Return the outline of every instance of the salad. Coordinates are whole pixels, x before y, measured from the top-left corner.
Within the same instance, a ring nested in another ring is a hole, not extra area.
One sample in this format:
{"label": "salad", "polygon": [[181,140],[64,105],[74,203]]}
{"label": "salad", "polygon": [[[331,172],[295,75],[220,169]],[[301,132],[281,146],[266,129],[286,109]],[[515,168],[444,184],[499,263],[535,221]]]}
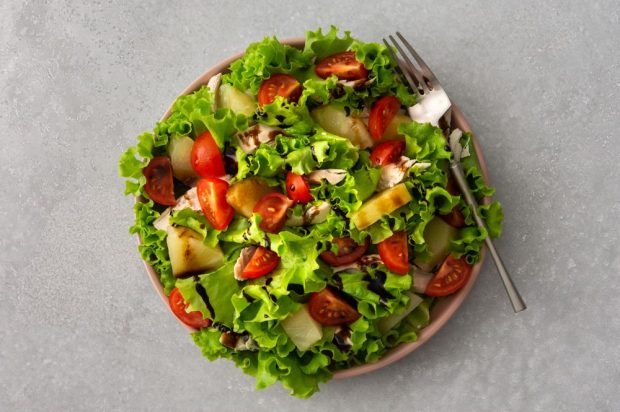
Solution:
{"label": "salad", "polygon": [[[119,170],[126,179],[126,194],[138,197],[131,233],[140,235],[140,255],[156,270],[175,316],[194,329],[193,340],[208,360],[227,358],[256,379],[258,389],[280,381],[294,396],[310,397],[335,371],[378,360],[392,347],[416,340],[418,332],[430,322],[429,311],[435,301],[460,289],[468,280],[486,236],[500,236],[503,213],[498,202],[480,206],[479,212],[487,222],[488,232],[477,227],[447,168],[452,155],[442,130],[428,123],[416,123],[405,112],[417,98],[400,79],[386,46],[358,41],[333,27],[328,31],[307,31],[303,50],[282,44],[274,37],[250,45],[245,54],[195,92],[178,98],[169,117],[144,134],[121,156]],[[483,180],[469,134],[456,131],[449,138],[463,150],[461,161],[473,193],[480,199],[494,192]]]}

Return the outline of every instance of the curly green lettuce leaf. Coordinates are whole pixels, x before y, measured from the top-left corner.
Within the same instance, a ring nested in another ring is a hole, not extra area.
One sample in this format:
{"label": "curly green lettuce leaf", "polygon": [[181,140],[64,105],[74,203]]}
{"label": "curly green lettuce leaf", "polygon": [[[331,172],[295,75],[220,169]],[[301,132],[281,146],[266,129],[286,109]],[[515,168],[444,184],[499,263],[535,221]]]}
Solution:
{"label": "curly green lettuce leaf", "polygon": [[469,156],[461,158],[461,164],[466,176],[470,188],[475,197],[479,200],[487,196],[491,196],[495,193],[495,189],[487,185],[482,174],[476,152],[473,145],[472,136],[471,132],[464,132],[460,142],[463,148],[467,148],[470,154]]}
{"label": "curly green lettuce leaf", "polygon": [[444,188],[439,186],[435,186],[425,191],[425,199],[429,206],[433,211],[436,211],[440,214],[448,214],[453,208],[459,204],[460,198],[457,196],[453,196]]}
{"label": "curly green lettuce leaf", "polygon": [[186,208],[181,210],[173,212],[169,220],[170,224],[177,226],[181,226],[186,227],[201,235],[203,239],[204,244],[210,247],[214,247],[219,243],[218,236],[221,232],[213,228],[203,214],[190,208]]}
{"label": "curly green lettuce leaf", "polygon": [[150,160],[159,152],[163,152],[168,143],[168,135],[161,135],[145,132],[137,137],[137,144],[127,149],[120,157],[118,170],[120,176],[126,178],[125,195],[132,195],[136,196],[141,195],[148,197],[142,190],[146,180],[142,172],[143,168],[147,166]]}
{"label": "curly green lettuce leaf", "polygon": [[282,156],[273,145],[261,145],[253,154],[247,156],[248,167],[249,171],[252,175],[264,177],[273,177],[281,174],[286,163]]}
{"label": "curly green lettuce leaf", "polygon": [[[466,261],[471,264],[478,262],[480,258],[480,251],[487,235],[493,237],[500,237],[502,230],[502,224],[504,216],[501,205],[498,201],[494,201],[488,204],[478,206],[478,213],[485,222],[488,231],[477,227],[471,209],[461,197],[459,206],[465,218],[465,222],[469,227],[460,230],[457,238],[452,241],[450,245],[452,253],[458,257],[465,256]],[[469,187],[476,198],[480,200],[486,196],[490,196],[496,191],[487,185],[482,174],[477,156],[473,146],[472,137],[471,133],[464,133],[460,142],[462,146],[468,149],[470,155],[461,159],[461,163],[465,172]]]}
{"label": "curly green lettuce leaf", "polygon": [[[317,128],[317,132],[311,137],[314,142],[315,154],[322,168],[327,169],[327,168],[342,169],[346,170],[351,169],[365,152],[359,152],[353,144],[346,138],[329,133],[322,129]],[[365,158],[363,166],[370,162]]]}
{"label": "curly green lettuce leaf", "polygon": [[[319,185],[310,188],[314,198],[328,200],[332,206],[342,213],[348,216],[353,212],[359,209],[364,201],[374,193],[380,178],[380,169],[375,167],[370,163],[367,152],[351,152],[356,154],[347,159],[347,151],[343,150],[343,154],[338,154],[338,157],[332,161],[325,161],[322,165],[326,168],[334,168],[348,171],[344,180],[335,185],[323,180]],[[329,147],[331,153],[338,152],[338,146],[341,141],[341,137],[333,140]]]}
{"label": "curly green lettuce leaf", "polygon": [[303,82],[303,91],[299,101],[299,105],[304,105],[311,110],[319,106],[330,103],[336,105],[344,110],[352,113],[359,114],[365,103],[367,93],[361,92],[356,90],[352,87],[341,84],[336,76],[332,76],[326,79],[309,79]]}
{"label": "curly green lettuce leaf", "polygon": [[306,31],[306,39],[304,49],[305,54],[316,57],[318,61],[330,55],[348,50],[353,43],[354,40],[351,36],[349,31],[345,31],[342,38],[338,37],[338,29],[332,25],[327,33],[323,33],[321,27],[315,31]]}
{"label": "curly green lettuce leaf", "polygon": [[390,348],[405,343],[413,342],[417,341],[419,331],[425,327],[430,323],[430,306],[434,299],[427,297],[409,314],[398,324],[392,329],[383,335],[382,340],[386,346]]}
{"label": "curly green lettuce leaf", "polygon": [[477,227],[466,227],[459,230],[457,237],[450,242],[450,247],[451,251],[456,257],[460,257],[464,256],[466,261],[470,264],[474,264],[480,259],[480,251],[484,241],[484,239],[489,235],[485,229]]}
{"label": "curly green lettuce leaf", "polygon": [[479,206],[478,211],[480,215],[485,222],[490,236],[494,238],[500,237],[502,232],[502,224],[504,217],[503,210],[500,203],[497,200],[487,205],[483,205]]}
{"label": "curly green lettuce leaf", "polygon": [[405,155],[411,158],[415,158],[419,161],[435,161],[443,159],[450,159],[451,153],[446,150],[446,140],[441,129],[428,123],[418,123],[416,121],[401,124],[398,130],[400,134],[404,135],[406,144]]}
{"label": "curly green lettuce leaf", "polygon": [[243,57],[237,60],[230,65],[230,73],[224,74],[222,78],[223,82],[228,83],[241,90],[256,95],[263,80],[270,77],[274,73],[286,73],[294,75],[306,68],[310,66],[310,58],[299,49],[283,44],[275,37],[265,37],[262,41],[250,44]]}
{"label": "curly green lettuce leaf", "polygon": [[142,242],[138,247],[141,257],[153,267],[158,275],[166,294],[170,293],[174,287],[175,282],[166,244],[166,232],[155,228],[153,224],[161,214],[154,209],[154,204],[151,200],[147,202],[136,202],[134,208],[136,220],[129,230],[131,234],[138,234]]}
{"label": "curly green lettuce leaf", "polygon": [[[241,290],[239,284],[233,275],[233,267],[239,255],[238,251],[229,258],[225,264],[216,270],[199,276],[197,281],[193,278],[182,279],[177,281],[177,285],[185,300],[189,302],[195,310],[200,310],[203,314],[203,316],[232,329],[235,318],[235,311],[231,298]],[[197,302],[202,299],[200,288],[203,288],[205,294],[208,298],[208,305],[205,301],[203,306]]]}
{"label": "curly green lettuce leaf", "polygon": [[226,347],[219,342],[220,332],[213,328],[199,330],[191,336],[206,358],[212,361],[219,358],[225,358],[230,359],[247,374],[256,378],[256,389],[263,389],[278,381],[293,395],[302,398],[307,398],[319,390],[319,383],[324,383],[331,379],[332,374],[327,367],[328,360],[326,356],[308,353],[301,356],[295,351],[291,352],[286,356],[278,356],[277,350],[243,351],[235,351]]}
{"label": "curly green lettuce leaf", "polygon": [[257,115],[258,122],[264,124],[271,126],[284,128],[287,134],[294,135],[306,135],[311,133],[313,129],[313,123],[308,110],[304,104],[300,103],[290,102],[286,100],[281,96],[277,96],[273,102],[262,106]]}
{"label": "curly green lettuce leaf", "polygon": [[171,116],[156,126],[155,133],[161,135],[187,134],[196,137],[205,132],[209,131],[220,148],[223,148],[225,143],[229,141],[232,135],[238,131],[245,130],[248,126],[248,118],[241,114],[236,114],[232,110],[225,108],[214,110],[214,94],[208,87],[204,86],[195,92],[188,95],[180,96],[174,103]]}
{"label": "curly green lettuce leaf", "polygon": [[395,70],[396,64],[386,46],[378,43],[370,43],[355,41],[350,48],[356,53],[356,59],[364,64],[370,73],[369,78],[371,82],[367,92],[369,96],[374,98],[389,94],[396,96],[403,105],[408,106],[414,105],[416,101],[416,97],[408,88]]}
{"label": "curly green lettuce leaf", "polygon": [[320,290],[326,286],[326,277],[325,272],[318,260],[321,242],[325,239],[319,232],[312,230],[308,233],[302,228],[290,228],[275,235],[269,235],[271,247],[280,257],[281,261],[280,268],[274,272],[273,279],[270,286],[282,293],[289,290],[290,285],[298,285],[303,288],[304,294]]}
{"label": "curly green lettuce leaf", "polygon": [[383,264],[376,268],[366,268],[366,272],[344,272],[339,275],[343,291],[357,301],[357,309],[365,318],[373,320],[390,315],[405,307],[409,301],[409,297],[405,292],[411,288],[412,282],[412,277],[408,275],[404,276],[392,273]]}

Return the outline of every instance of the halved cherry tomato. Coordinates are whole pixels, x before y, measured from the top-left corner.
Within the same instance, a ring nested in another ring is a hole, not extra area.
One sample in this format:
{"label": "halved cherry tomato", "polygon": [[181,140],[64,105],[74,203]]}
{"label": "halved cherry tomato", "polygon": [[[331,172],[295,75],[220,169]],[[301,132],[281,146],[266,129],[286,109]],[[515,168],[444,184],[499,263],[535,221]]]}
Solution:
{"label": "halved cherry tomato", "polygon": [[203,212],[205,216],[214,229],[219,230],[223,230],[227,227],[234,216],[234,209],[226,202],[226,195],[229,185],[225,180],[213,177],[209,177],[198,180],[197,187],[197,195]]}
{"label": "halved cherry tomato", "polygon": [[381,166],[397,162],[395,161],[399,160],[403,153],[405,148],[405,141],[392,140],[380,144],[373,149],[370,156],[370,159],[373,164],[377,166]]}
{"label": "halved cherry tomato", "polygon": [[304,176],[289,172],[286,178],[286,190],[288,195],[290,199],[294,200],[295,202],[304,204],[309,202],[313,200],[313,196],[310,192],[310,189],[307,178]]}
{"label": "halved cherry tomato", "polygon": [[360,314],[348,303],[331,290],[327,288],[321,291],[313,293],[308,302],[308,307],[311,317],[320,324],[327,326],[336,326],[353,323],[360,318]]}
{"label": "halved cherry tomato", "polygon": [[263,81],[260,87],[258,97],[258,103],[262,106],[273,102],[277,96],[281,96],[292,102],[297,102],[302,92],[302,84],[292,76],[287,74],[275,74]]}
{"label": "halved cherry tomato", "polygon": [[171,206],[176,205],[176,200],[174,196],[174,192],[173,173],[170,158],[163,156],[157,156],[150,160],[149,164],[141,171],[146,178],[145,190],[148,195],[153,201],[162,205]]}
{"label": "halved cherry tomato", "polygon": [[381,258],[387,267],[387,268],[396,273],[401,274],[407,274],[409,270],[408,257],[408,248],[407,235],[403,230],[395,233],[390,237],[384,240],[378,244],[378,251]]}
{"label": "halved cherry tomato", "polygon": [[[448,215],[440,215],[440,218],[450,225],[457,228],[461,228],[466,226],[465,219],[463,214],[459,206],[455,206]],[[451,195],[455,196],[461,194],[459,190],[453,177],[451,175],[448,179],[448,181],[446,189]]]}
{"label": "halved cherry tomato", "polygon": [[255,251],[250,260],[242,272],[241,278],[246,279],[254,279],[265,275],[273,271],[278,265],[280,261],[280,257],[274,252],[262,246],[258,246]]}
{"label": "halved cherry tomato", "polygon": [[357,80],[365,78],[368,76],[368,71],[361,62],[357,61],[355,57],[355,53],[351,51],[347,51],[331,55],[325,58],[318,63],[315,69],[316,74],[321,78],[325,79],[335,74],[339,80]]}
{"label": "halved cherry tomato", "polygon": [[195,141],[192,147],[191,154],[191,163],[193,168],[200,177],[219,177],[225,175],[224,160],[217,144],[213,138],[210,132],[207,131],[200,135]]}
{"label": "halved cherry tomato", "polygon": [[380,140],[382,137],[387,127],[394,118],[400,109],[401,105],[400,101],[395,96],[385,96],[381,98],[372,106],[369,117],[368,124],[369,131],[372,137],[376,140]]}
{"label": "halved cherry tomato", "polygon": [[208,319],[204,319],[202,313],[199,311],[193,311],[188,313],[186,310],[188,306],[178,288],[174,288],[169,296],[169,304],[172,311],[178,319],[187,325],[196,329],[205,328],[211,325],[211,321]]}
{"label": "halved cherry tomato", "polygon": [[261,198],[252,211],[259,214],[262,219],[259,226],[263,231],[270,233],[276,233],[280,231],[286,220],[286,214],[288,209],[295,203],[284,195],[279,193],[269,193]]}
{"label": "halved cherry tomato", "polygon": [[338,249],[337,254],[329,250],[321,253],[320,258],[330,265],[335,267],[349,264],[354,262],[360,258],[365,253],[368,248],[370,243],[368,237],[364,244],[360,245],[350,238],[348,237],[340,237],[332,239],[331,243],[336,245]]}
{"label": "halved cherry tomato", "polygon": [[472,267],[467,263],[463,257],[459,259],[454,258],[451,254],[444,261],[436,275],[433,278],[427,287],[425,293],[426,295],[437,297],[449,295],[461,289],[468,281],[472,271]]}

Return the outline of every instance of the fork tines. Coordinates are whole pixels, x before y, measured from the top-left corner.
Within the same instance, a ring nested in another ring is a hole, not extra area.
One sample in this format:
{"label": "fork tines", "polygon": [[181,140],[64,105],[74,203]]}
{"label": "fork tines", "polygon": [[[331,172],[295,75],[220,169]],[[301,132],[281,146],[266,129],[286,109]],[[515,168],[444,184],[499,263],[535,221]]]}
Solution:
{"label": "fork tines", "polygon": [[402,59],[398,58],[394,52],[393,48],[388,43],[384,37],[383,41],[392,56],[398,65],[403,76],[413,91],[422,96],[426,94],[436,86],[437,80],[434,74],[416,51],[400,32],[396,32],[396,35],[400,40],[411,56],[416,62],[419,67],[415,65],[410,57],[392,35],[388,36],[390,40]]}

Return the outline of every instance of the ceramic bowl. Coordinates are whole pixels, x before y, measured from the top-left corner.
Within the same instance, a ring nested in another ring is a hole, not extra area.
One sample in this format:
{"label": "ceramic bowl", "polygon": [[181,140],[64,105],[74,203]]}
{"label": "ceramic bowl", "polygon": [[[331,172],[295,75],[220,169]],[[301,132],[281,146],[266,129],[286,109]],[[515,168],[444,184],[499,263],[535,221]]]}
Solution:
{"label": "ceramic bowl", "polygon": [[[390,350],[378,361],[374,363],[361,365],[344,370],[335,371],[334,378],[348,378],[371,372],[396,362],[423,345],[443,327],[460,307],[472,288],[479,274],[486,252],[483,248],[480,261],[473,268],[471,276],[467,284],[455,294],[438,300],[432,307],[430,324],[419,332],[417,341],[400,345]],[[225,72],[230,64],[244,54],[240,53],[223,60],[207,70],[185,88],[179,95],[188,94],[207,84],[208,80],[217,73]],[[168,300],[159,281],[158,275],[148,263],[144,262],[149,277],[155,289],[168,307]],[[453,106],[452,124],[464,131],[472,131],[463,114],[457,107]],[[475,136],[473,142],[485,180],[488,184],[488,172],[482,151]],[[301,48],[304,44],[304,38],[282,39],[282,43]],[[171,105],[159,121],[166,119],[170,114],[173,105]],[[196,330],[182,323],[183,326],[191,332]],[[488,203],[490,199],[485,199],[483,203]]]}

